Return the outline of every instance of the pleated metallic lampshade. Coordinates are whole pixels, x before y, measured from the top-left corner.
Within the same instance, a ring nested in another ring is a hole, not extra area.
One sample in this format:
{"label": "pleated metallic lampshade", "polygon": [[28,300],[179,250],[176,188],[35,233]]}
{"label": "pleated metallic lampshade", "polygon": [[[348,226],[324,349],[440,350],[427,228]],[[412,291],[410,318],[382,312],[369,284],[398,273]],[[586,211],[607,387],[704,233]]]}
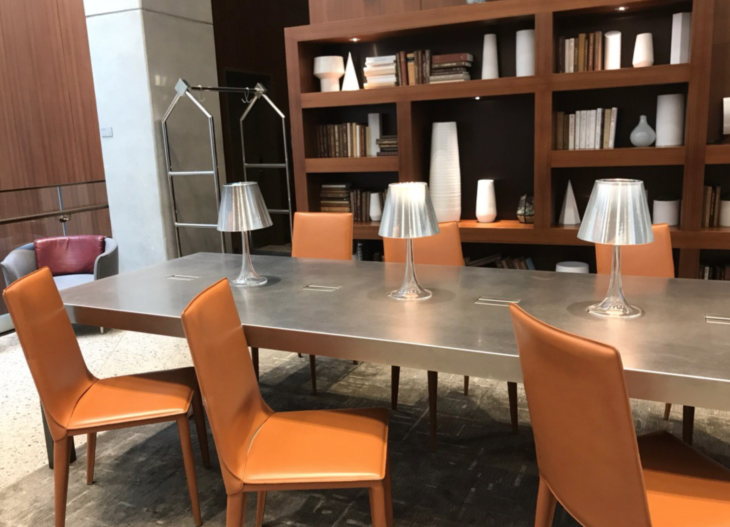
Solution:
{"label": "pleated metallic lampshade", "polygon": [[380,237],[410,239],[431,236],[440,232],[436,215],[430,196],[427,184],[422,182],[390,184],[388,190],[382,215],[379,233]]}
{"label": "pleated metallic lampshade", "polygon": [[273,224],[257,182],[241,182],[223,186],[219,214],[217,230],[225,232],[246,232],[269,227]]}
{"label": "pleated metallic lampshade", "polygon": [[637,245],[650,243],[654,241],[648,205],[643,182],[639,180],[619,179],[606,179],[596,181],[578,235],[579,239],[599,244],[620,245]]}

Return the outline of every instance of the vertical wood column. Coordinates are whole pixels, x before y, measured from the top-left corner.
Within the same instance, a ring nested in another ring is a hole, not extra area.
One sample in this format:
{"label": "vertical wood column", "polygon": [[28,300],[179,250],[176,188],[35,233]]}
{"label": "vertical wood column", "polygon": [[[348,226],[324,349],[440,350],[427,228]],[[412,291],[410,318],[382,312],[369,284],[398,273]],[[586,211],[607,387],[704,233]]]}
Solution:
{"label": "vertical wood column", "polygon": [[[535,229],[542,229],[550,228],[552,220],[551,160],[552,148],[552,123],[553,119],[552,98],[552,91],[550,86],[541,86],[535,93],[534,112],[535,116],[534,129],[534,198],[535,208]],[[553,70],[554,45],[553,26],[553,12],[538,13],[535,17],[535,74],[541,76],[547,76],[552,74]]]}
{"label": "vertical wood column", "polygon": [[399,150],[399,182],[428,181],[424,159],[425,135],[431,131],[423,129],[423,120],[412,102],[401,101],[397,103],[397,126]]}
{"label": "vertical wood column", "polygon": [[296,211],[305,212],[310,211],[305,160],[305,141],[304,120],[301,101],[301,91],[306,84],[303,76],[308,74],[313,66],[308,69],[302,62],[305,57],[301,56],[298,42],[289,36],[285,30],[285,41],[289,99],[292,158],[292,165],[295,187]]}

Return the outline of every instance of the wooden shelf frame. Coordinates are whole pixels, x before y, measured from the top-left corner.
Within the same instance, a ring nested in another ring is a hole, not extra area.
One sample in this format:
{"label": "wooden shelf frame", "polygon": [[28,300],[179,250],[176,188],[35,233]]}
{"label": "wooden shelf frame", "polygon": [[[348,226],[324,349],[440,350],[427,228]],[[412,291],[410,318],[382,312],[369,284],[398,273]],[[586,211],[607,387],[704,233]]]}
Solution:
{"label": "wooden shelf frame", "polygon": [[[305,133],[309,126],[303,110],[388,104],[396,104],[400,153],[397,162],[398,181],[417,181],[427,178],[422,141],[418,132],[425,125],[415,105],[422,102],[482,97],[501,97],[524,94],[534,96],[534,168],[535,224],[529,228],[500,222],[487,226],[466,219],[460,225],[463,242],[551,245],[585,245],[577,237],[577,228],[554,226],[553,170],[562,168],[683,166],[681,227],[672,231],[673,246],[680,250],[679,277],[697,277],[701,249],[730,249],[730,230],[700,228],[705,164],[730,164],[730,145],[707,146],[710,87],[709,71],[712,63],[715,0],[692,0],[692,38],[690,63],[582,73],[556,74],[554,60],[557,37],[554,26],[556,18],[614,12],[619,5],[630,5],[629,14],[640,17],[644,9],[667,9],[665,0],[502,0],[477,5],[459,6],[395,15],[343,21],[291,28],[285,31],[291,115],[293,159],[298,210],[316,210],[316,200],[308,195],[307,173],[372,172],[353,165],[305,159],[304,151],[311,151],[312,134]],[[462,27],[484,27],[486,33],[490,25],[528,19],[534,21],[536,49],[536,75],[529,77],[509,77],[444,85],[423,85],[334,93],[319,93],[311,70],[314,48],[332,43],[346,44],[353,37],[369,42]],[[552,150],[553,100],[557,92],[685,84],[687,93],[685,146],[675,148],[619,149],[574,152]],[[355,236],[360,239],[377,239],[378,223],[356,223]]]}
{"label": "wooden shelf frame", "polygon": [[399,156],[384,156],[374,157],[332,158],[308,158],[304,161],[307,174],[318,173],[360,173],[383,172],[399,172]]}

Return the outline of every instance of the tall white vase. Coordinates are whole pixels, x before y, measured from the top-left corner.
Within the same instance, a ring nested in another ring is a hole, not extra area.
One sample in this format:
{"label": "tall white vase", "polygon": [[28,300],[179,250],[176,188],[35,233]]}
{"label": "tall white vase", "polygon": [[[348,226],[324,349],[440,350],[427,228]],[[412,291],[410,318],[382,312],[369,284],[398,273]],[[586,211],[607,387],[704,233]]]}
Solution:
{"label": "tall white vase", "polygon": [[656,147],[663,147],[680,146],[684,144],[685,112],[685,98],[684,94],[658,95],[657,104],[656,133]]}
{"label": "tall white vase", "polygon": [[516,77],[535,75],[535,30],[521,30],[516,32]]}
{"label": "tall white vase", "polygon": [[476,215],[479,223],[489,223],[494,222],[497,216],[496,196],[495,195],[494,180],[488,179],[478,180],[476,208]]}
{"label": "tall white vase", "polygon": [[690,58],[691,28],[691,12],[682,12],[673,14],[672,25],[670,64],[688,63]]}
{"label": "tall white vase", "polygon": [[609,70],[621,69],[621,59],[622,35],[620,31],[610,31],[605,34],[604,47],[604,69]]}
{"label": "tall white vase", "polygon": [[634,67],[648,67],[653,65],[654,61],[653,38],[652,33],[642,33],[638,35],[637,34],[632,63]]}
{"label": "tall white vase", "polygon": [[568,184],[559,219],[559,224],[564,225],[577,225],[581,223],[580,215],[571,182],[569,180]]}
{"label": "tall white vase", "polygon": [[369,214],[370,220],[376,222],[381,220],[382,214],[381,194],[378,192],[372,192],[370,195],[370,201]]}
{"label": "tall white vase", "polygon": [[484,36],[482,64],[482,79],[494,79],[499,78],[498,63],[498,59],[497,34],[488,34]]}
{"label": "tall white vase", "polygon": [[459,221],[461,217],[461,181],[457,126],[455,122],[433,123],[432,134],[430,174],[430,190],[432,200],[438,221],[443,222]]}

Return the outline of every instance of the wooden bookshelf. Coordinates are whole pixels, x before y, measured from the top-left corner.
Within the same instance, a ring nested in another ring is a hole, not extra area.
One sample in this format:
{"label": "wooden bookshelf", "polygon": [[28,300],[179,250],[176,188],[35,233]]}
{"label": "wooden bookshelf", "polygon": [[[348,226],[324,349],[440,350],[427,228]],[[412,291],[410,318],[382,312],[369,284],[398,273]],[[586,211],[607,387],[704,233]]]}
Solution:
{"label": "wooden bookshelf", "polygon": [[[474,5],[465,5],[290,28],[285,31],[297,210],[318,210],[318,185],[337,177],[367,188],[392,181],[428,181],[431,123],[448,120],[466,124],[467,133],[459,136],[462,161],[463,219],[459,224],[463,242],[544,246],[555,246],[554,251],[589,250],[588,244],[577,239],[577,226],[555,226],[567,180],[581,178],[584,194],[594,178],[650,175],[649,196],[681,191],[682,209],[681,226],[672,230],[673,245],[679,252],[678,276],[697,277],[702,250],[730,250],[730,229],[701,229],[701,218],[706,165],[730,164],[730,145],[707,145],[715,123],[708,117],[720,107],[720,98],[730,92],[730,72],[718,69],[729,28],[717,27],[729,18],[722,0],[503,0]],[[312,73],[313,57],[322,54],[354,55],[358,60],[372,54],[390,54],[396,50],[431,49],[440,53],[468,51],[477,57],[471,75],[479,77],[482,34],[496,31],[500,39],[500,78],[451,84],[407,86],[334,93],[319,93],[319,83]],[[632,49],[634,35],[644,30],[654,32],[657,66],[630,68],[630,53],[624,53],[623,69],[577,73],[555,73],[557,40],[562,35],[617,27],[626,30],[623,48]],[[396,159],[311,159],[315,126],[320,122],[363,122],[367,113],[386,107],[397,120],[400,154]],[[614,150],[553,151],[553,117],[556,112],[617,105],[622,126]],[[653,115],[657,94],[682,92],[686,95],[686,121],[685,146],[669,148],[631,148],[627,137],[641,114]],[[692,36],[690,64],[670,65],[667,52],[672,12],[692,10]],[[529,77],[514,77],[514,42],[502,47],[502,39],[525,27],[535,29],[536,75]],[[481,225],[474,219],[476,180],[496,172],[501,175],[497,188],[499,222]],[[527,226],[514,220],[519,194],[534,194],[535,223]],[[379,223],[368,222],[355,224],[356,239],[377,240]],[[501,137],[515,132],[516,124],[528,131],[512,144]],[[630,9],[619,15],[616,9],[624,4]]]}

